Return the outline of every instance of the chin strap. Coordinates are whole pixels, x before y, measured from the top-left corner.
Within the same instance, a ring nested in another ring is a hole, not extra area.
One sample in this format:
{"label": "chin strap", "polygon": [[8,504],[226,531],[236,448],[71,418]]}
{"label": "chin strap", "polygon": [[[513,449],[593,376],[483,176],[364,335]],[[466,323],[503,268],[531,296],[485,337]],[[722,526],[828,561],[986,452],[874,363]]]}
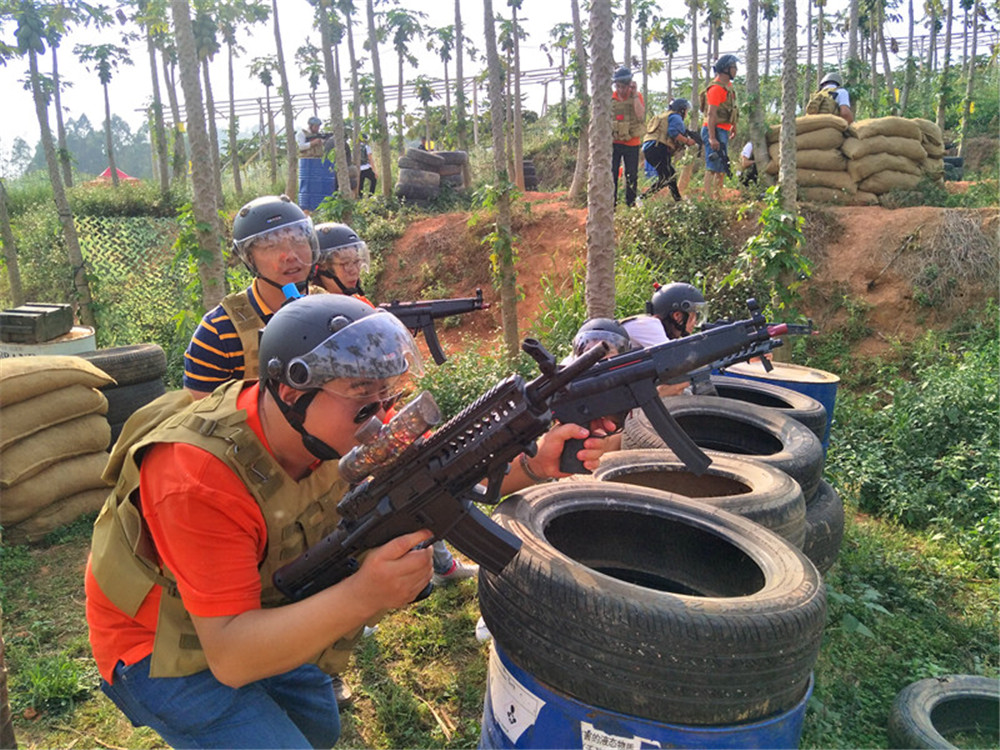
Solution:
{"label": "chin strap", "polygon": [[337,285],[344,295],[365,295],[359,280],[354,288],[347,288],[336,275],[335,273],[327,270],[319,270],[317,273],[325,278],[332,279]]}
{"label": "chin strap", "polygon": [[305,413],[312,401],[319,391],[308,391],[291,405],[286,404],[279,396],[277,383],[272,380],[267,380],[266,387],[289,425],[301,435],[304,447],[319,460],[324,461],[335,460],[341,458],[340,454],[325,442],[308,432],[304,427]]}

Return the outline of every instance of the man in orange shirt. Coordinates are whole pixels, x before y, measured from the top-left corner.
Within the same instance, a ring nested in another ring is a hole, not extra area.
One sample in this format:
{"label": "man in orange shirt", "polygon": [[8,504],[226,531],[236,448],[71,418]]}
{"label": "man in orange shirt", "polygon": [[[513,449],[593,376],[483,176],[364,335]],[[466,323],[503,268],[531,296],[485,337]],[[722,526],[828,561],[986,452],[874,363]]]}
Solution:
{"label": "man in orange shirt", "polygon": [[[95,525],[85,582],[90,641],[105,693],[135,725],[151,726],[172,747],[277,748],[332,747],[340,736],[339,714],[329,674],[341,672],[365,623],[413,601],[433,577],[428,529],[405,534],[367,552],[355,574],[300,601],[288,602],[271,582],[274,571],[323,538],[339,522],[336,505],[348,488],[335,460],[355,447],[357,426],[394,403],[407,378],[423,366],[413,337],[396,317],[349,296],[321,294],[299,298],[278,310],[260,335],[259,381],[233,380],[197,402],[187,391],[175,391],[145,407],[129,420],[111,456],[106,474],[117,481]],[[539,440],[536,453],[513,463],[501,489],[508,494],[544,477],[565,476],[557,467],[565,440],[588,438],[576,457],[595,469],[604,443],[577,425],[557,425]]]}
{"label": "man in orange shirt", "polygon": [[625,191],[626,204],[630,207],[636,202],[639,153],[642,138],[645,132],[645,107],[642,95],[638,92],[636,83],[629,68],[622,66],[617,69],[613,76],[614,90],[612,96],[612,106],[613,156],[612,165],[615,205],[617,201],[619,164],[623,163],[626,186]]}
{"label": "man in orange shirt", "polygon": [[738,60],[734,54],[721,55],[714,65],[716,77],[701,95],[701,109],[707,113],[702,129],[706,167],[705,186],[705,194],[711,200],[717,199],[725,176],[729,170],[728,142],[735,133],[738,114],[736,95],[732,83],[737,73]]}

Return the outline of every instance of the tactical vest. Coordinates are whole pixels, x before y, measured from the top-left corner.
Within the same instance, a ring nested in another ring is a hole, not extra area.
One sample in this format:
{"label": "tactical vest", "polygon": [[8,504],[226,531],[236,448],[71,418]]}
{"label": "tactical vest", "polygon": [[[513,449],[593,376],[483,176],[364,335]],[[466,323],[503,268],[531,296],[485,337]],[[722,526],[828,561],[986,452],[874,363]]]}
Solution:
{"label": "tactical vest", "polygon": [[[299,154],[300,158],[324,158],[325,146],[323,137],[307,141],[307,146],[300,149]],[[307,129],[303,131],[307,136],[313,135],[311,131]]]}
{"label": "tactical vest", "polygon": [[722,87],[726,90],[727,94],[726,98],[723,103],[717,106],[716,113],[717,123],[722,124],[729,123],[735,125],[738,118],[737,97],[731,81],[727,86],[718,81],[714,81],[700,93],[699,104],[701,111],[707,114],[708,110],[707,97],[708,90],[713,86],[718,86]]}
{"label": "tactical vest", "polygon": [[621,101],[617,99],[612,99],[612,111],[613,141],[622,142],[642,137],[645,130],[645,123],[636,116],[632,100]]}
{"label": "tactical vest", "polygon": [[817,114],[839,114],[840,108],[836,98],[836,89],[825,88],[815,92],[811,96],[806,106],[806,114],[812,115]]}
{"label": "tactical vest", "polygon": [[665,146],[670,154],[674,153],[682,146],[672,137],[668,135],[669,121],[669,113],[654,116],[647,124],[644,142],[654,141]]}
{"label": "tactical vest", "polygon": [[[133,618],[154,584],[163,587],[150,669],[150,677],[173,677],[189,675],[209,668],[192,622],[178,594],[174,574],[155,562],[153,543],[138,508],[139,470],[144,450],[156,443],[183,442],[208,451],[238,475],[259,505],[267,526],[267,548],[260,568],[262,606],[269,607],[288,603],[272,583],[272,573],[332,531],[339,520],[335,505],[349,486],[340,477],[336,462],[325,462],[314,472],[297,483],[288,476],[246,423],[246,412],[237,408],[237,398],[245,384],[233,381],[196,403],[187,391],[172,391],[143,407],[129,419],[109,459],[103,478],[116,483],[95,524],[92,545],[92,571],[98,584],[111,603]],[[360,629],[319,654],[313,661],[329,674],[338,674],[346,668],[352,649],[360,634]]]}

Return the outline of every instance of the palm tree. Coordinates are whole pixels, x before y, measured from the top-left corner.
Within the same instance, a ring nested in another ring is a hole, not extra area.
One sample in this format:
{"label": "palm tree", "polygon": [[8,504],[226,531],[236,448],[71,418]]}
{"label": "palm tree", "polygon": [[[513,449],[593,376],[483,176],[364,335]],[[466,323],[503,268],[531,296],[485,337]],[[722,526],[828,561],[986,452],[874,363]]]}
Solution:
{"label": "palm tree", "polygon": [[591,85],[593,92],[590,126],[590,163],[588,187],[586,304],[588,317],[614,317],[615,297],[614,269],[615,251],[613,192],[611,168],[612,159],[611,102],[607,92],[607,72],[613,68],[612,42],[613,32],[610,0],[592,0],[590,17],[591,39]]}
{"label": "palm tree", "polygon": [[322,0],[316,7],[316,18],[320,29],[324,71],[328,90],[329,117],[335,145],[334,152],[334,166],[338,184],[338,190],[347,201],[354,197],[353,191],[351,187],[349,167],[346,152],[342,145],[346,143],[340,77],[337,72],[339,67],[334,59],[343,29],[336,18],[336,29],[328,0]]}
{"label": "palm tree", "polygon": [[163,109],[156,58],[156,46],[153,33],[154,23],[164,23],[165,8],[156,8],[147,0],[137,0],[137,13],[134,20],[144,29],[151,76],[152,94],[151,112],[152,116],[152,144],[156,154],[156,162],[161,194],[166,194],[169,189],[169,161],[166,134],[163,115]]}
{"label": "palm tree", "polygon": [[428,142],[432,141],[430,119],[430,102],[437,97],[430,80],[425,76],[419,75],[413,82],[414,91],[424,110],[424,123],[425,137]]}
{"label": "palm tree", "polygon": [[379,156],[378,172],[382,189],[383,196],[388,199],[392,193],[392,161],[383,82],[378,49],[379,37],[376,28],[376,18],[374,8],[374,0],[366,0],[369,48],[371,52],[374,81],[374,91],[376,110],[378,122],[378,131],[373,135],[377,139]]}
{"label": "palm tree", "polygon": [[900,113],[904,115],[907,113],[910,93],[913,86],[916,72],[916,62],[914,56],[914,35],[915,21],[913,0],[908,0],[908,38],[907,55],[905,63],[905,71],[903,85],[900,100]]}
{"label": "palm tree", "polygon": [[674,56],[679,49],[681,40],[686,32],[686,19],[682,18],[659,19],[654,25],[652,30],[655,38],[660,44],[667,59],[667,100],[673,100],[672,64]]}
{"label": "palm tree", "polygon": [[197,10],[192,25],[198,58],[200,62],[204,91],[207,125],[216,195],[216,202],[218,206],[224,205],[221,178],[221,161],[218,134],[215,123],[215,109],[209,67],[209,63],[221,48],[216,35],[218,25],[208,5]]}
{"label": "palm tree", "polygon": [[561,125],[565,127],[567,119],[566,74],[566,54],[573,40],[571,23],[562,22],[557,24],[550,30],[549,35],[552,40],[552,46],[560,51],[561,60],[559,65],[561,89],[560,120]]}
{"label": "palm tree", "polygon": [[307,36],[305,42],[295,51],[295,60],[298,66],[299,74],[307,79],[310,91],[310,98],[313,104],[313,115],[318,115],[318,108],[317,93],[320,82],[325,76],[321,50],[313,44]]}
{"label": "palm tree", "polygon": [[[790,215],[796,215],[797,209],[796,145],[796,117],[798,76],[797,57],[797,18],[795,0],[783,0],[782,102],[780,148],[779,179],[782,193],[783,207]],[[755,155],[761,165],[765,166],[763,153]]]}
{"label": "palm tree", "polygon": [[430,51],[436,51],[443,64],[445,100],[445,125],[449,124],[451,120],[451,97],[448,64],[451,60],[452,52],[454,48],[454,25],[448,25],[440,28],[429,29],[429,37],[426,48]]}
{"label": "palm tree", "polygon": [[757,165],[759,179],[766,179],[766,169],[768,158],[767,146],[765,136],[764,116],[759,73],[758,45],[759,31],[758,19],[759,15],[759,0],[749,0],[747,15],[746,40],[746,97],[749,114],[749,127],[750,139]]}
{"label": "palm tree", "polygon": [[[3,256],[7,272],[11,298],[15,307],[22,305],[26,301],[20,276],[16,240],[11,226],[7,204],[7,192],[2,178],[0,178],[0,239],[3,245]],[[0,699],[0,708],[6,708],[6,702]],[[0,678],[4,667],[0,663]],[[10,747],[1,743],[2,747]],[[0,726],[0,731],[4,727]]]}
{"label": "palm tree", "polygon": [[190,139],[192,163],[193,211],[196,222],[196,232],[201,253],[198,263],[199,275],[202,287],[202,303],[206,309],[213,309],[226,294],[225,269],[221,248],[221,237],[213,176],[206,166],[211,164],[210,146],[205,123],[199,74],[199,66],[188,0],[171,0],[171,9],[178,53],[181,82],[184,93],[188,135]]}
{"label": "palm tree", "polygon": [[[115,163],[111,119],[111,112],[109,92],[109,85],[113,76],[113,71],[117,69],[119,65],[132,65],[127,48],[114,44],[106,43],[98,45],[77,44],[74,48],[74,52],[83,63],[93,63],[88,69],[97,74],[103,90],[105,109],[105,137],[106,149],[113,186],[117,188],[120,184]],[[134,39],[133,35],[126,35],[126,39]]]}
{"label": "palm tree", "polygon": [[489,80],[489,91],[492,140],[493,146],[493,171],[492,180],[496,194],[495,203],[497,214],[493,258],[494,272],[499,280],[503,334],[508,362],[512,365],[518,359],[519,343],[517,309],[516,271],[514,261],[511,204],[511,185],[506,163],[504,116],[507,110],[504,98],[503,72],[498,52],[492,0],[483,0],[485,41]]}
{"label": "palm tree", "polygon": [[640,57],[643,83],[642,92],[644,100],[648,100],[648,45],[651,39],[651,28],[654,23],[654,11],[658,9],[656,0],[632,0],[632,11],[635,15],[636,25],[636,38],[639,42],[640,48]]}
{"label": "palm tree", "polygon": [[518,13],[524,0],[507,0],[508,6],[512,9],[513,65],[514,86],[513,97],[513,151],[515,183],[522,192],[525,188],[524,175],[522,103],[520,85],[520,40],[526,34],[518,20]]}
{"label": "palm tree", "polygon": [[762,13],[766,24],[765,63],[765,70],[764,75],[765,79],[769,79],[770,75],[771,41],[771,25],[773,21],[777,16],[779,7],[778,0],[762,0],[761,5]]}
{"label": "palm tree", "polygon": [[[463,46],[465,41],[461,13],[460,0],[455,0],[455,49],[456,71],[456,97],[455,101],[456,115],[456,131],[457,149],[464,151],[468,150],[465,89],[463,63]],[[472,185],[471,168],[467,158],[462,167],[463,171],[463,185]]]}
{"label": "palm tree", "polygon": [[272,0],[272,11],[273,27],[276,46],[276,53],[275,58],[281,84],[282,106],[285,121],[286,155],[286,192],[293,192],[297,189],[298,179],[298,149],[295,137],[295,126],[291,100],[291,93],[284,58],[279,21],[277,0]]}
{"label": "palm tree", "polygon": [[576,204],[581,203],[584,197],[588,178],[590,149],[589,143],[590,101],[587,84],[587,76],[588,60],[578,0],[570,0],[574,35],[574,58],[573,63],[574,85],[578,102],[580,129],[578,141],[576,165],[568,196],[570,202]]}
{"label": "palm tree", "polygon": [[154,39],[161,52],[161,62],[165,86],[171,111],[173,126],[173,151],[172,162],[171,183],[175,185],[186,181],[188,160],[184,132],[184,124],[180,113],[175,76],[177,61],[176,45],[172,36],[165,29],[159,28],[154,32]]}
{"label": "palm tree", "polygon": [[61,178],[59,162],[49,125],[47,106],[49,101],[43,86],[38,64],[38,55],[44,55],[47,41],[47,18],[41,14],[47,8],[41,8],[27,0],[23,0],[12,12],[17,28],[15,33],[17,55],[28,57],[29,69],[29,81],[40,131],[40,136],[58,216],[62,227],[79,306],[78,311],[80,321],[85,325],[94,326],[96,322],[92,305],[92,297],[73,216]]}
{"label": "palm tree", "polygon": [[251,61],[250,70],[251,75],[255,75],[265,88],[265,96],[267,119],[266,125],[268,130],[270,179],[272,184],[277,181],[277,163],[275,131],[270,100],[270,88],[274,85],[273,72],[276,64],[273,56],[256,57]]}
{"label": "palm tree", "polygon": [[352,152],[354,166],[360,167],[361,152],[359,145],[362,130],[360,120],[361,95],[359,77],[359,65],[356,53],[353,34],[353,19],[354,9],[353,0],[339,0],[336,7],[343,16],[347,39],[351,74],[352,98]]}
{"label": "palm tree", "polygon": [[950,74],[953,12],[953,0],[947,0],[947,4],[944,14],[946,20],[945,25],[944,57],[941,69],[940,82],[937,100],[937,114],[936,119],[938,127],[944,132],[945,126],[945,111],[951,92]]}
{"label": "palm tree", "polygon": [[424,31],[419,19],[425,18],[426,14],[419,11],[409,11],[398,8],[393,8],[388,11],[386,18],[386,25],[392,37],[392,43],[397,55],[398,65],[398,87],[396,115],[397,119],[397,149],[399,154],[403,153],[405,149],[403,126],[403,114],[404,62],[414,66],[418,63],[409,50],[409,45],[415,38],[423,38]]}
{"label": "palm tree", "polygon": [[970,53],[968,57],[968,68],[965,93],[962,103],[962,113],[960,127],[960,135],[959,156],[964,158],[966,150],[968,126],[971,113],[971,105],[976,66],[975,64],[977,49],[979,21],[982,9],[980,0],[974,0],[972,22],[973,26]]}

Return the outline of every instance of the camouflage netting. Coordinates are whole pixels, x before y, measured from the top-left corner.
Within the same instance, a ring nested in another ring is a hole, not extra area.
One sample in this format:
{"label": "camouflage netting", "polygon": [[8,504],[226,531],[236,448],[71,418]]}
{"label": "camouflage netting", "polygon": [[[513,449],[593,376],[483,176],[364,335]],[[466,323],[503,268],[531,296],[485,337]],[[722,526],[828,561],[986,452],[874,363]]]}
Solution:
{"label": "camouflage netting", "polygon": [[[915,188],[926,176],[939,181],[943,175],[943,137],[936,124],[927,120],[886,117],[858,121],[850,125],[837,115],[804,115],[796,119],[796,158],[799,199],[815,202],[860,205],[875,205],[880,197],[894,190]],[[780,126],[773,126],[767,133],[769,162],[765,172],[774,175],[778,173]]]}

